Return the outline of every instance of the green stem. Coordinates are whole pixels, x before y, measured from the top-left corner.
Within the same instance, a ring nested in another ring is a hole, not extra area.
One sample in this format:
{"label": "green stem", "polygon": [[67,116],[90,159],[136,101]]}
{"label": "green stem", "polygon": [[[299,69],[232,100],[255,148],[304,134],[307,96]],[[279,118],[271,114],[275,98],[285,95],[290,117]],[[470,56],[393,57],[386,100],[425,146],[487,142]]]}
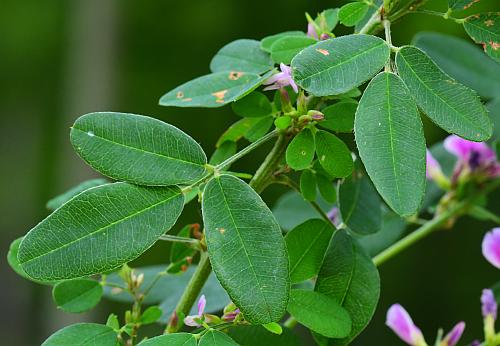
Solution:
{"label": "green stem", "polygon": [[433,232],[440,229],[444,225],[451,219],[455,218],[467,212],[468,208],[472,205],[479,199],[494,190],[500,186],[500,179],[497,179],[484,189],[473,196],[456,204],[436,217],[420,227],[416,230],[377,255],[373,259],[376,266],[379,266],[420,240],[424,238]]}
{"label": "green stem", "polygon": [[[202,252],[200,260],[197,267],[177,305],[174,312],[175,314],[184,316],[188,315],[211,272],[211,266],[207,252]],[[174,333],[178,331],[181,324],[175,319],[171,319],[166,328],[165,333]]]}
{"label": "green stem", "polygon": [[380,14],[383,9],[383,6],[380,6],[373,14],[364,26],[360,29],[358,33],[361,34],[368,34],[372,32],[373,28],[381,22],[381,16]]}
{"label": "green stem", "polygon": [[274,146],[261,165],[257,170],[255,174],[249,184],[253,189],[259,193],[263,191],[272,181],[273,175],[274,172],[281,162],[286,151],[286,148],[290,138],[286,133],[280,133],[278,138]]}
{"label": "green stem", "polygon": [[283,324],[283,326],[289,329],[292,329],[297,325],[298,321],[292,316],[290,316]]}
{"label": "green stem", "polygon": [[168,241],[173,242],[185,243],[194,245],[198,245],[199,244],[199,240],[191,238],[177,236],[165,234],[159,237],[160,240]]}
{"label": "green stem", "polygon": [[215,169],[218,170],[223,170],[230,165],[241,158],[249,153],[264,143],[273,138],[277,136],[278,134],[277,130],[273,130],[273,131],[269,133],[247,146],[237,153],[216,166]]}
{"label": "green stem", "polygon": [[[389,47],[392,47],[391,27],[391,24],[389,20],[385,19],[383,22],[384,29],[385,33],[385,38],[387,43]],[[391,59],[389,58],[385,66],[385,72],[392,72],[391,63]]]}

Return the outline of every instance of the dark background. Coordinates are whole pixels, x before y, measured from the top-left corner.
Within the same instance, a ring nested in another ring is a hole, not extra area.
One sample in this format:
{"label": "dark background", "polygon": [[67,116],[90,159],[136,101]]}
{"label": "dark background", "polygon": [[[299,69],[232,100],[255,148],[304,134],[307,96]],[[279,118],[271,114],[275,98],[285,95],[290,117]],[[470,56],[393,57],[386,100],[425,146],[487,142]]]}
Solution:
{"label": "dark background", "polygon": [[[96,175],[74,153],[69,142],[69,127],[78,116],[89,112],[110,110],[150,115],[176,125],[200,141],[207,153],[211,153],[216,140],[222,131],[238,118],[228,109],[180,109],[159,107],[156,102],[163,93],[188,80],[207,73],[210,60],[220,47],[237,38],[259,38],[284,30],[305,30],[304,12],[315,13],[323,9],[342,5],[344,1],[296,0],[204,0],[182,1],[84,0],[2,0],[0,7],[0,122],[1,126],[0,227],[0,345],[37,345],[54,331],[68,324],[85,320],[103,322],[112,307],[105,303],[90,313],[73,316],[58,311],[52,303],[49,288],[35,285],[15,275],[7,265],[5,259],[10,241],[23,235],[48,213],[44,206],[48,199],[81,181]],[[436,234],[381,267],[382,295],[374,321],[354,344],[359,345],[397,345],[402,344],[384,324],[386,310],[391,303],[401,302],[431,341],[440,325],[447,330],[459,319],[468,322],[464,344],[481,335],[481,318],[479,300],[481,290],[499,280],[498,272],[481,257],[480,244],[483,233],[493,226],[463,218],[453,230]],[[411,15],[393,26],[393,40],[396,45],[407,44],[418,30],[432,30],[466,36],[460,25],[424,15]],[[144,256],[139,263],[160,263],[165,260],[165,244],[158,244]],[[241,161],[238,167],[251,172],[263,151]],[[473,10],[500,10],[499,0],[483,0]],[[193,207],[184,213],[180,223],[200,221],[199,212]],[[428,124],[426,130],[429,144],[438,140],[445,135]],[[264,195],[271,205],[278,196],[280,190],[272,189]],[[433,0],[431,4],[441,11],[446,8],[445,1]]]}

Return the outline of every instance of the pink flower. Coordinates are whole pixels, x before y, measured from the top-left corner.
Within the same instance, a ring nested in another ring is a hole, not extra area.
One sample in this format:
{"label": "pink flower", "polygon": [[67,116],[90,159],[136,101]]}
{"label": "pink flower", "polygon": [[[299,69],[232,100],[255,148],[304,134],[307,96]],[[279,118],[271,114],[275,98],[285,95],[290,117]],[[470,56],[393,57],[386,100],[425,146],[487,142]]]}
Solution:
{"label": "pink flower", "polygon": [[437,160],[435,159],[429,150],[426,150],[426,176],[428,179],[432,179],[434,177],[439,174],[442,174],[441,167]]}
{"label": "pink flower", "polygon": [[202,295],[199,300],[198,303],[198,314],[196,315],[186,316],[184,319],[184,324],[194,327],[200,327],[201,325],[201,321],[203,320],[203,316],[206,304],[206,299],[204,295]]}
{"label": "pink flower", "polygon": [[422,334],[420,330],[413,322],[407,311],[399,304],[393,304],[389,309],[387,313],[386,324],[391,329],[405,342],[409,345],[416,346],[420,346],[427,345]]}
{"label": "pink flower", "polygon": [[490,289],[484,289],[482,292],[481,300],[482,306],[482,314],[484,318],[488,318],[490,316],[492,317],[493,321],[496,320],[497,316],[497,310],[498,308],[496,300],[492,290]]}
{"label": "pink flower", "polygon": [[446,150],[458,158],[457,166],[455,170],[455,176],[458,176],[464,169],[468,169],[471,173],[483,173],[489,177],[495,177],[500,176],[500,163],[497,162],[495,153],[485,142],[474,142],[463,139],[455,135],[451,135],[446,138],[444,142],[444,146]]}
{"label": "pink flower", "polygon": [[454,346],[457,344],[461,337],[465,328],[465,322],[461,322],[457,323],[451,331],[447,334],[443,340],[441,345],[446,346]]}
{"label": "pink flower", "polygon": [[318,34],[313,24],[311,23],[309,23],[307,29],[307,36],[314,39],[318,40]]}
{"label": "pink flower", "polygon": [[275,74],[266,80],[263,84],[268,86],[263,89],[266,90],[275,90],[283,88],[290,85],[296,94],[298,91],[298,86],[294,81],[292,77],[291,68],[281,62],[280,67],[281,72]]}
{"label": "pink flower", "polygon": [[482,244],[482,252],[484,257],[495,267],[500,269],[500,228],[494,228],[484,236]]}

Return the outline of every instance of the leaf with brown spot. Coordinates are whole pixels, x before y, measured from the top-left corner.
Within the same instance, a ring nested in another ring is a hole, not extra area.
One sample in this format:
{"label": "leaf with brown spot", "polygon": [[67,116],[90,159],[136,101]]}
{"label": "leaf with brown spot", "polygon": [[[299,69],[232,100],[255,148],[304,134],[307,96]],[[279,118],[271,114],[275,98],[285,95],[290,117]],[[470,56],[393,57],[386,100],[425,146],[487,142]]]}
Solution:
{"label": "leaf with brown spot", "polygon": [[463,24],[466,31],[471,38],[477,43],[482,45],[486,53],[492,58],[498,62],[500,62],[500,12],[490,12],[476,15],[466,18]]}

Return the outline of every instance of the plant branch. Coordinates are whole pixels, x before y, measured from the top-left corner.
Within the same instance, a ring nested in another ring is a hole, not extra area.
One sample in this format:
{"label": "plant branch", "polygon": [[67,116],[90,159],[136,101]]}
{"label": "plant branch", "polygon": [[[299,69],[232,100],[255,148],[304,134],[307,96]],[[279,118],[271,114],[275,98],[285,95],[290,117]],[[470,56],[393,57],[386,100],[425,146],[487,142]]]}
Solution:
{"label": "plant branch", "polygon": [[361,34],[367,34],[371,33],[372,29],[381,22],[381,11],[383,10],[383,6],[380,6],[373,14],[364,26],[360,29],[358,33]]}
{"label": "plant branch", "polygon": [[185,243],[194,245],[198,245],[199,244],[199,240],[191,238],[177,236],[165,234],[159,237],[160,240],[168,241],[173,242]]}
{"label": "plant branch", "polygon": [[459,202],[417,229],[374,257],[373,260],[376,266],[379,266],[391,258],[408,248],[415,243],[437,230],[441,229],[450,220],[460,216],[467,212],[467,211],[477,200],[493,191],[500,186],[500,179],[497,179],[481,191],[469,198]]}

